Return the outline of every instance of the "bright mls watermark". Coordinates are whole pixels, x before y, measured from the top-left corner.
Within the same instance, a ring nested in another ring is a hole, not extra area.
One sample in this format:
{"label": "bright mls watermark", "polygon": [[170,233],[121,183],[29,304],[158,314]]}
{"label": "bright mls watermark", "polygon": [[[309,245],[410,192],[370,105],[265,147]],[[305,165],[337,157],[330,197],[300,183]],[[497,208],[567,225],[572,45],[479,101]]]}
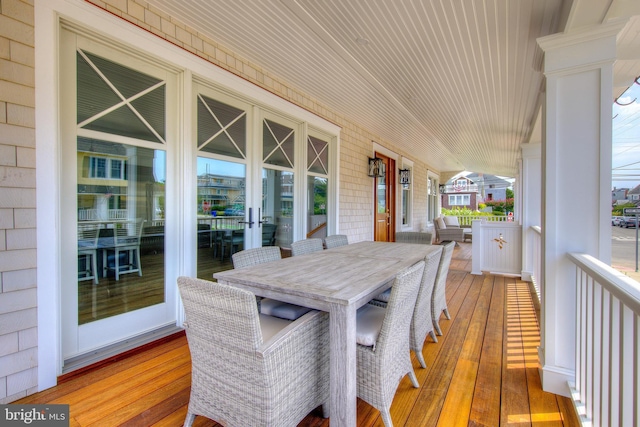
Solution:
{"label": "bright mls watermark", "polygon": [[64,404],[36,405],[4,404],[0,406],[0,426],[26,426],[49,427],[69,427],[69,405]]}

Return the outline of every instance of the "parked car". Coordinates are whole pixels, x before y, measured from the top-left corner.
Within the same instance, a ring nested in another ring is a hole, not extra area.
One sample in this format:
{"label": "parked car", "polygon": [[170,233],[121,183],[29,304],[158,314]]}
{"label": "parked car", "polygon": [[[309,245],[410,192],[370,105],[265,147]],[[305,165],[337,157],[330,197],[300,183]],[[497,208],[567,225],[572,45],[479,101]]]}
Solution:
{"label": "parked car", "polygon": [[636,228],[636,216],[631,216],[629,217],[625,217],[624,224],[622,225],[621,226],[625,228]]}
{"label": "parked car", "polygon": [[622,216],[612,216],[612,226],[620,226],[620,224],[623,218]]}
{"label": "parked car", "polygon": [[617,225],[620,227],[625,227],[626,219],[629,217],[624,216],[622,217],[620,217],[619,223]]}

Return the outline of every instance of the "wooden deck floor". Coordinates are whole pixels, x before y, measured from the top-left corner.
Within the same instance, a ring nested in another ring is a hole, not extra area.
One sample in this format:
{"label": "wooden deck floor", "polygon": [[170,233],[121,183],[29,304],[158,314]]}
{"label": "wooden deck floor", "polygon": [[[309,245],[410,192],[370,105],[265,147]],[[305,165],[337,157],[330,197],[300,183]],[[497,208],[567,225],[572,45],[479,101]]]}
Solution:
{"label": "wooden deck floor", "polygon": [[[435,344],[428,338],[423,350],[428,369],[421,369],[414,358],[414,369],[422,387],[414,389],[407,378],[401,382],[391,409],[394,426],[578,426],[570,399],[542,392],[538,373],[537,348],[539,341],[539,327],[528,284],[517,279],[491,275],[477,276],[469,275],[471,244],[462,244],[455,251],[447,283],[447,300],[452,320],[441,320],[443,334]],[[65,378],[57,386],[13,403],[70,403],[71,426],[181,426],[184,420],[190,390],[190,357],[186,339],[182,333],[174,338]],[[383,426],[379,412],[362,401],[358,401],[358,426]],[[299,425],[308,427],[328,426],[329,422],[316,410]],[[213,421],[197,416],[195,426],[217,426]]]}

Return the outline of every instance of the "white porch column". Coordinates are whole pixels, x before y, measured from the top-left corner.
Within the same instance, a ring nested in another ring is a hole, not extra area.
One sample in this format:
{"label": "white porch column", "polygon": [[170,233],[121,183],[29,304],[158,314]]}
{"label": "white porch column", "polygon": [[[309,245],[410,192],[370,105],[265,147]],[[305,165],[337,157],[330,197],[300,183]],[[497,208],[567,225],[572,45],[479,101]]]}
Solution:
{"label": "white porch column", "polygon": [[541,143],[529,143],[521,145],[521,160],[519,177],[518,181],[519,191],[523,196],[520,200],[521,211],[519,216],[522,227],[522,271],[521,276],[523,280],[531,281],[534,270],[534,231],[530,228],[533,226],[541,226],[541,184],[542,180],[541,175]]}
{"label": "white porch column", "polygon": [[544,290],[541,311],[541,335],[540,358],[543,390],[569,396],[567,381],[575,379],[575,266],[565,257],[570,251],[590,254],[610,264],[611,243],[610,216],[613,63],[616,57],[616,37],[624,23],[614,22],[572,33],[553,35],[539,39],[538,43],[544,52],[544,71],[546,78],[546,98],[543,102],[542,174],[542,213]]}

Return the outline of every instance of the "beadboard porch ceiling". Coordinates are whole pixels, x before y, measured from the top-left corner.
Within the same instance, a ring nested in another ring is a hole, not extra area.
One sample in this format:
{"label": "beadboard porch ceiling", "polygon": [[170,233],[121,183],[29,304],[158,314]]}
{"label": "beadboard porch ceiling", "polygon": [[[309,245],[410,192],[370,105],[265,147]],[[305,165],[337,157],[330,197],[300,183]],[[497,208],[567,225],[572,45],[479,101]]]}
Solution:
{"label": "beadboard porch ceiling", "polygon": [[[542,84],[542,53],[535,42],[538,37],[601,23],[620,16],[640,15],[637,0],[322,0],[146,0],[149,4],[169,14],[281,80],[313,97],[321,104],[372,132],[377,142],[384,140],[416,156],[440,172],[471,171],[506,176],[516,176],[519,147],[541,128],[537,124]],[[633,18],[619,37],[619,60],[615,67],[614,97],[620,95],[640,73],[640,22]]]}

